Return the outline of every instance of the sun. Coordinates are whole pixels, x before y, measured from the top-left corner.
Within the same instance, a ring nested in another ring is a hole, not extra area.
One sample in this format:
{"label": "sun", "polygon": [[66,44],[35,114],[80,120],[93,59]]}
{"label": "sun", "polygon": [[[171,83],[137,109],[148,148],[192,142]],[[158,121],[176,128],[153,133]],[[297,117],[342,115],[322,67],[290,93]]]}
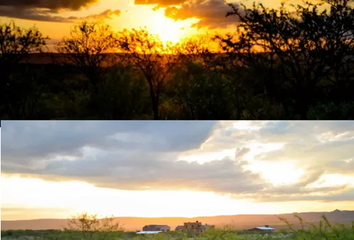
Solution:
{"label": "sun", "polygon": [[170,42],[168,41],[175,43],[179,42],[181,38],[183,38],[184,35],[183,28],[182,24],[179,22],[175,22],[174,20],[167,18],[162,14],[158,12],[149,20],[151,21],[149,25],[152,33],[158,35],[163,42]]}

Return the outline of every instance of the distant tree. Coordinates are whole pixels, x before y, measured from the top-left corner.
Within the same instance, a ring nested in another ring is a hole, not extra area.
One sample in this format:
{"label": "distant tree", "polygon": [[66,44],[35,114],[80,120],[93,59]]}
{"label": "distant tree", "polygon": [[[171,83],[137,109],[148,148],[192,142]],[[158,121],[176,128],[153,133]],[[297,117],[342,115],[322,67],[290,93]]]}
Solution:
{"label": "distant tree", "polygon": [[72,64],[80,68],[82,72],[90,82],[93,87],[95,88],[102,74],[102,68],[103,64],[111,59],[109,53],[114,52],[115,42],[114,33],[108,25],[97,22],[82,21],[81,23],[74,25],[70,33],[70,37],[64,37],[56,46],[57,52],[62,54],[63,61],[66,63]]}
{"label": "distant tree", "polygon": [[105,240],[109,238],[112,234],[125,231],[119,223],[115,223],[113,217],[107,217],[99,219],[97,214],[89,214],[84,212],[71,217],[68,222],[68,227],[63,230],[68,231],[73,231],[78,232],[81,236],[83,240]]}
{"label": "distant tree", "polygon": [[198,36],[186,38],[181,40],[178,46],[179,50],[178,53],[181,59],[184,63],[191,62],[197,62],[201,64],[205,70],[209,70],[216,66],[215,61],[217,52],[212,50],[212,44],[214,43],[212,39],[207,35],[196,35]]}
{"label": "distant tree", "polygon": [[149,87],[150,97],[155,120],[159,119],[159,107],[161,94],[169,79],[172,69],[178,64],[177,49],[172,43],[163,43],[159,38],[159,37],[150,33],[145,29],[143,28],[139,29],[125,30],[119,34],[119,45],[123,52],[129,55],[131,62],[143,75]]}

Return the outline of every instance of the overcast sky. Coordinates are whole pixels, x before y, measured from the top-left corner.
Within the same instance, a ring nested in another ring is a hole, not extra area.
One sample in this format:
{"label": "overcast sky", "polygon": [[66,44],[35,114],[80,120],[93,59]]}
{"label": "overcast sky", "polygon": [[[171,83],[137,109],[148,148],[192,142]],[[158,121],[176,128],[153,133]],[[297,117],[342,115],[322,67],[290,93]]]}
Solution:
{"label": "overcast sky", "polygon": [[[97,195],[107,194],[114,203],[119,198],[129,204],[130,199],[149,197],[153,203],[183,195],[195,199],[203,199],[204,194],[212,194],[214,201],[226,201],[231,205],[235,201],[241,202],[252,209],[256,206],[281,204],[282,208],[271,207],[269,211],[278,212],[293,212],[312,209],[299,204],[305,202],[316,203],[316,210],[354,209],[354,121],[348,121],[324,122],[326,121],[310,122],[257,122],[167,121],[161,122],[143,121],[2,121],[1,136],[2,218],[17,219],[21,216],[21,211],[36,208],[51,207],[53,215],[61,207],[74,210],[78,207],[72,195],[80,194],[93,196],[94,201],[100,201]],[[227,203],[224,209],[217,208],[202,212],[203,208],[190,215],[222,215],[226,210]],[[123,215],[140,215],[132,210],[133,206],[127,206]],[[38,197],[23,197],[24,192],[34,192]],[[230,214],[240,213],[240,208],[234,208]],[[139,212],[146,217],[150,215],[146,212]],[[164,210],[167,215],[177,214]],[[45,203],[49,198],[53,204]],[[94,208],[88,203],[87,208]]]}

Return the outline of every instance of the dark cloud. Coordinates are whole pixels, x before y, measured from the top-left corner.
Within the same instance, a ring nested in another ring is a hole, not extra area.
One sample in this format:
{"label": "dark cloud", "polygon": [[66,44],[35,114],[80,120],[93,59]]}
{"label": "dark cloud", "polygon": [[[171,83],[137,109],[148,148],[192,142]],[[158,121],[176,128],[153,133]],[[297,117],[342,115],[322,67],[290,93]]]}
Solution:
{"label": "dark cloud", "polygon": [[59,160],[49,162],[42,168],[23,168],[13,167],[6,165],[2,166],[2,171],[6,173],[22,173],[50,180],[66,180],[73,179],[88,182],[98,187],[111,188],[129,190],[144,190],[148,187],[154,190],[187,190],[210,191],[225,193],[250,193],[261,190],[267,185],[258,174],[243,170],[243,166],[248,163],[242,162],[238,162],[232,159],[227,159],[212,161],[202,164],[194,162],[176,161],[177,154],[136,152],[132,153],[122,153],[118,153],[104,154],[93,157],[86,157],[73,160],[75,161]]}
{"label": "dark cloud", "polygon": [[245,163],[237,162],[231,159],[226,159],[200,164],[195,162],[173,161],[173,155],[169,154],[146,154],[142,155],[137,153],[125,158],[120,155],[106,156],[104,160],[102,159],[78,161],[66,161],[50,163],[47,168],[40,172],[44,174],[57,175],[65,175],[77,179],[81,179],[92,183],[100,187],[108,187],[122,189],[126,189],[143,190],[147,185],[150,189],[167,190],[171,189],[180,190],[184,189],[206,191],[212,191],[230,193],[248,193],[263,189],[265,184],[260,181],[260,176],[249,171],[244,171],[242,168]]}
{"label": "dark cloud", "polygon": [[[235,24],[238,20],[234,17],[226,17],[226,14],[231,10],[227,3],[223,0],[191,0],[185,2],[178,7],[170,7],[166,8],[165,12],[165,16],[171,18],[175,20],[185,20],[191,18],[197,18],[201,20],[192,26],[199,28],[206,27],[210,29],[220,28],[224,28],[231,24]],[[236,3],[233,5],[238,6]]]}
{"label": "dark cloud", "polygon": [[86,7],[98,1],[96,0],[0,0],[0,8],[3,7],[13,7],[19,10],[20,11],[26,9],[46,9],[57,10],[61,9],[70,10],[78,10],[83,7]]}
{"label": "dark cloud", "polygon": [[207,138],[210,135],[213,128],[217,123],[212,121],[194,122],[166,122],[126,122],[101,121],[97,122],[93,121],[78,122],[72,121],[46,121],[38,122],[30,121],[22,122],[14,121],[9,122],[4,121],[2,127],[3,129],[2,136],[7,141],[2,144],[3,156],[2,164],[8,163],[11,164],[18,163],[26,166],[31,165],[31,160],[35,161],[53,158],[57,156],[63,156],[82,157],[82,147],[92,147],[104,150],[117,150],[121,149],[129,151],[163,152],[186,151],[199,147]]}
{"label": "dark cloud", "polygon": [[[3,122],[2,137],[5,141],[2,147],[2,172],[7,173],[17,173],[30,174],[46,178],[77,179],[89,182],[97,186],[122,189],[143,189],[148,186],[154,189],[188,189],[223,192],[248,192],[260,190],[264,184],[260,180],[259,175],[243,170],[243,166],[248,163],[242,161],[243,156],[250,149],[241,149],[237,150],[238,161],[229,158],[200,164],[195,162],[177,161],[178,153],[197,148],[209,137],[216,122],[90,122],[54,122]],[[73,158],[68,160],[68,155]]]}
{"label": "dark cloud", "polygon": [[39,21],[60,22],[73,22],[81,20],[97,20],[101,19],[110,18],[114,16],[120,16],[120,10],[107,10],[101,13],[89,15],[85,17],[73,17],[75,16],[67,17],[63,17],[56,15],[59,13],[55,10],[47,9],[34,9],[30,8],[20,9],[20,10],[14,7],[0,7],[0,16],[5,16],[7,17],[23,19]]}

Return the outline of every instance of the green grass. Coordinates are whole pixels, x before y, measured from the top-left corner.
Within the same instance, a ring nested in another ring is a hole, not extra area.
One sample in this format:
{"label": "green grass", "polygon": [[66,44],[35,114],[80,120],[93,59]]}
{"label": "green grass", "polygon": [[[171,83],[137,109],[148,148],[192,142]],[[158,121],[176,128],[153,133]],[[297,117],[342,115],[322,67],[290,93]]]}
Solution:
{"label": "green grass", "polygon": [[1,231],[1,238],[5,240],[89,240],[171,240],[354,240],[354,220],[351,225],[339,224],[331,224],[327,218],[323,216],[321,221],[316,225],[308,223],[298,216],[295,215],[298,219],[300,223],[300,228],[295,228],[293,223],[288,222],[286,219],[282,219],[288,227],[285,229],[281,229],[273,233],[259,233],[243,231],[235,231],[232,226],[226,226],[221,228],[213,229],[207,232],[199,234],[197,233],[186,233],[176,232],[162,233],[154,235],[136,235],[135,232],[113,232],[106,236],[104,232],[99,232],[95,233],[88,239],[84,239],[81,232],[74,232],[55,230],[15,230]]}

